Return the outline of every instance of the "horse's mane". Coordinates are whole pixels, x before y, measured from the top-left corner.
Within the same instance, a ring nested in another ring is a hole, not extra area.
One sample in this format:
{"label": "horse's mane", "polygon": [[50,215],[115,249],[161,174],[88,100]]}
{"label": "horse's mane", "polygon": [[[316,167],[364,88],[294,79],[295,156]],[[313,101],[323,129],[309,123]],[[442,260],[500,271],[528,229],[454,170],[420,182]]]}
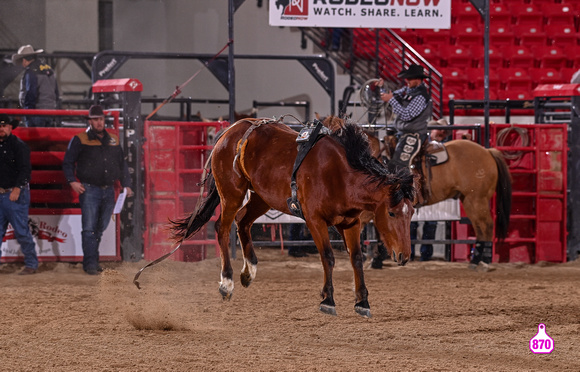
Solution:
{"label": "horse's mane", "polygon": [[391,186],[391,206],[395,206],[401,202],[403,198],[410,199],[414,198],[413,176],[408,168],[404,168],[395,174],[389,173],[387,169],[381,162],[371,155],[371,151],[367,137],[360,126],[356,124],[343,122],[342,125],[334,126],[333,131],[330,136],[344,148],[346,153],[347,161],[352,168],[366,175],[369,183],[374,183],[378,187],[381,185],[387,185]]}

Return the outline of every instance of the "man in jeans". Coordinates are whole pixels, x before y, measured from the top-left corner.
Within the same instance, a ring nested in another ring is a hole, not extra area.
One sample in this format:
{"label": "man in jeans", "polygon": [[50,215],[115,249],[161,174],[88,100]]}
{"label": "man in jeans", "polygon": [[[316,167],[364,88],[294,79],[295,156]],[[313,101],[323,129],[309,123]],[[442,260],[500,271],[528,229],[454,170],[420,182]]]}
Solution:
{"label": "man in jeans", "polygon": [[25,268],[18,274],[23,275],[35,274],[38,267],[38,260],[35,245],[28,224],[28,217],[30,198],[29,182],[31,174],[30,149],[22,140],[12,134],[12,130],[18,126],[18,120],[10,121],[8,116],[0,113],[0,246],[5,235],[8,223],[13,227],[15,237],[21,247],[24,258]]}
{"label": "man in jeans", "polygon": [[63,169],[67,180],[74,191],[78,193],[82,216],[82,232],[83,268],[88,275],[98,275],[102,270],[99,264],[99,245],[103,233],[106,229],[113,213],[115,202],[115,195],[114,186],[116,181],[120,181],[122,187],[126,188],[128,198],[134,194],[130,187],[131,181],[126,163],[124,159],[123,150],[116,135],[108,133],[105,129],[105,117],[102,107],[98,105],[92,105],[89,110],[88,122],[89,128],[71,139],[63,163]]}

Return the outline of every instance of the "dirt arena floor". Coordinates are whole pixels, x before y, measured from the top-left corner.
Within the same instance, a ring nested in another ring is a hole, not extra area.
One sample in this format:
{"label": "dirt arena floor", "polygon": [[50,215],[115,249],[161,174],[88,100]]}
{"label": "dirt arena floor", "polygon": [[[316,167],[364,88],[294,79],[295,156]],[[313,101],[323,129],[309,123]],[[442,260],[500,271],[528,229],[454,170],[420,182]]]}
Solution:
{"label": "dirt arena floor", "polygon": [[[0,371],[409,371],[580,371],[580,262],[561,264],[497,264],[492,272],[479,272],[467,269],[466,263],[412,262],[405,267],[389,265],[381,270],[365,270],[372,318],[363,318],[354,313],[353,274],[345,252],[338,252],[334,280],[338,317],[324,315],[318,311],[319,293],[322,283],[322,268],[318,257],[292,258],[271,247],[257,250],[260,261],[256,279],[248,289],[239,285],[240,255],[234,263],[236,287],[231,301],[223,301],[218,293],[219,259],[213,258],[197,263],[166,261],[145,271],[141,277],[142,290],[138,290],[132,283],[133,276],[145,263],[104,264],[108,268],[101,277],[86,276],[79,265],[63,263],[43,264],[39,275],[19,276],[14,273],[0,274]],[[529,340],[536,335],[539,323],[544,323],[555,347],[551,354],[533,354],[529,349]]]}

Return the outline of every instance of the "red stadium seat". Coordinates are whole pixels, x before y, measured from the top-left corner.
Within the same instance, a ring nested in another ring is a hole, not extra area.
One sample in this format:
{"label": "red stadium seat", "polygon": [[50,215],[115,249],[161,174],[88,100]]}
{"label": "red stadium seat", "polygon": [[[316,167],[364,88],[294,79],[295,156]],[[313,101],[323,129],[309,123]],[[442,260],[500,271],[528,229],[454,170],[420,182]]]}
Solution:
{"label": "red stadium seat", "polygon": [[534,45],[547,45],[547,36],[542,27],[543,27],[541,23],[538,25],[526,24],[514,25],[513,30],[516,36],[519,45],[531,46]]}
{"label": "red stadium seat", "polygon": [[578,44],[578,36],[575,29],[574,25],[562,24],[549,24],[545,26],[546,34],[550,45],[559,46],[572,46]]}
{"label": "red stadium seat", "polygon": [[532,86],[532,81],[527,71],[527,69],[523,68],[511,67],[513,68],[508,68],[498,69],[498,73],[500,80],[504,83],[506,88],[509,87],[510,89],[521,90],[531,90]]}
{"label": "red stadium seat", "polygon": [[433,46],[429,44],[423,44],[415,47],[414,48],[419,54],[427,60],[432,62],[435,61],[439,62],[440,54],[439,47]]}
{"label": "red stadium seat", "polygon": [[562,4],[548,3],[544,3],[540,6],[546,20],[547,24],[554,25],[558,24],[563,25],[574,27],[574,25],[576,14],[575,10],[571,4]]}
{"label": "red stadium seat", "polygon": [[476,25],[482,22],[483,19],[477,9],[470,3],[462,3],[455,7],[452,7],[452,17],[454,20],[453,24],[465,24]]}
{"label": "red stadium seat", "polygon": [[507,89],[505,90],[499,90],[497,93],[499,101],[500,100],[529,100],[533,99],[532,93],[531,90],[521,90],[511,89]]}
{"label": "red stadium seat", "polygon": [[564,80],[561,74],[558,70],[551,68],[529,68],[529,74],[533,82],[533,88],[538,85],[547,84],[556,84],[569,82],[570,79]]}
{"label": "red stadium seat", "polygon": [[470,49],[468,48],[457,45],[448,45],[446,46],[441,46],[441,59],[443,67],[447,66],[468,67],[472,66],[472,57]]}
{"label": "red stadium seat", "polygon": [[[469,68],[465,69],[466,78],[470,82],[471,88],[476,89],[484,89],[484,68],[477,68]],[[501,81],[496,69],[489,69],[489,83],[490,89],[496,90],[500,88]]]}
{"label": "red stadium seat", "polygon": [[507,62],[507,67],[532,67],[535,61],[535,56],[530,49],[524,46],[506,46],[502,48],[504,58]]}
{"label": "red stadium seat", "polygon": [[490,25],[508,27],[512,24],[512,16],[507,5],[500,3],[490,4]]}
{"label": "red stadium seat", "polygon": [[511,29],[511,25],[497,24],[490,24],[490,28],[489,32],[490,38],[490,45],[515,45],[516,41],[515,34]]}
{"label": "red stadium seat", "polygon": [[457,24],[452,26],[451,30],[452,34],[452,38],[455,38],[455,45],[461,45],[470,44],[479,45],[483,46],[483,33],[478,26],[477,23],[473,24],[474,23]]}
{"label": "red stadium seat", "polygon": [[451,31],[448,29],[426,29],[421,31],[421,38],[424,43],[429,44],[442,45],[446,45],[450,43]]}
{"label": "red stadium seat", "polygon": [[[465,91],[465,98],[463,99],[470,100],[484,100],[485,94],[485,92],[483,88],[479,88],[475,89],[472,89]],[[489,91],[489,99],[492,100],[497,100],[498,96],[496,90],[490,88]]]}
{"label": "red stadium seat", "polygon": [[568,55],[563,53],[562,49],[555,46],[546,46],[538,47],[540,46],[531,48],[536,57],[539,62],[538,67],[547,68],[554,68],[558,69],[562,67],[566,67],[566,64],[568,60]]}
{"label": "red stadium seat", "polygon": [[560,73],[562,78],[562,82],[564,83],[568,83],[570,82],[573,75],[579,69],[572,67],[566,67],[560,69]]}
{"label": "red stadium seat", "polygon": [[468,88],[468,80],[464,69],[455,67],[448,67],[446,68],[440,68],[439,71],[442,75],[445,89],[449,89],[462,91]]}
{"label": "red stadium seat", "polygon": [[419,35],[414,29],[410,29],[406,28],[408,29],[391,29],[391,31],[393,31],[398,35],[406,42],[410,44],[414,47],[418,45],[422,44],[422,40],[421,40]]}
{"label": "red stadium seat", "polygon": [[[489,46],[489,60],[491,68],[499,68],[503,67],[504,59],[503,54],[500,49],[494,46]],[[482,68],[484,67],[484,47],[477,47],[471,48],[474,64],[476,66]]]}
{"label": "red stadium seat", "polygon": [[543,15],[541,11],[532,4],[521,4],[516,3],[508,5],[511,12],[515,19],[515,23],[521,25],[525,24],[537,26],[543,24]]}

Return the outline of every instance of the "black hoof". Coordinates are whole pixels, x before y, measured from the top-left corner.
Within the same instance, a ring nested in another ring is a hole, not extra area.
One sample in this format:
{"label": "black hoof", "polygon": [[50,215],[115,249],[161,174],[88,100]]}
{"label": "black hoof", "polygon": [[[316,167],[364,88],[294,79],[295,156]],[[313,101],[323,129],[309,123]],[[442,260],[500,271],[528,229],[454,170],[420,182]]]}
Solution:
{"label": "black hoof", "polygon": [[355,311],[360,315],[367,318],[371,318],[370,306],[367,300],[363,300],[355,304]]}
{"label": "black hoof", "polygon": [[240,276],[242,286],[246,288],[249,287],[252,281],[250,274],[247,272],[242,272]]}
{"label": "black hoof", "polygon": [[335,306],[332,306],[324,304],[320,304],[319,310],[323,313],[335,316],[337,316]]}

